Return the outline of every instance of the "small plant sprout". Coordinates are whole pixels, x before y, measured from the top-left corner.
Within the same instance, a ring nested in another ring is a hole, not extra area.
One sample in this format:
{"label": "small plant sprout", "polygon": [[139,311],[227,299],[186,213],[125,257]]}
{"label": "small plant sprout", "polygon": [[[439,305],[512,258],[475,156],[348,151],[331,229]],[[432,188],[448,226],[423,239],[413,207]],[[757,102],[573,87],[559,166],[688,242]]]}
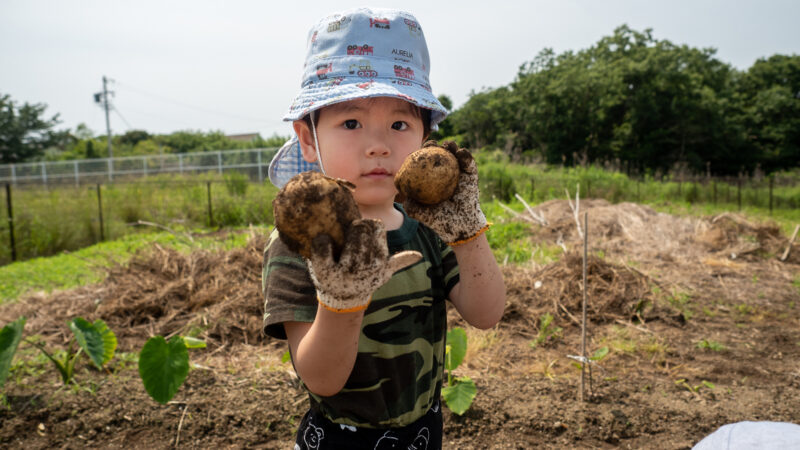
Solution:
{"label": "small plant sprout", "polygon": [[467,347],[467,338],[465,330],[459,327],[451,329],[447,333],[446,339],[445,368],[447,371],[447,386],[442,389],[442,395],[448,408],[457,415],[461,415],[469,409],[477,393],[477,389],[473,380],[469,376],[457,377],[453,377],[453,372],[462,362],[466,353]]}
{"label": "small plant sprout", "polygon": [[6,325],[0,332],[0,388],[2,388],[9,373],[11,363],[21,340],[26,317],[22,317],[17,320]]}
{"label": "small plant sprout", "polygon": [[716,386],[711,382],[706,380],[702,380],[700,384],[694,385],[690,385],[687,379],[682,378],[675,381],[675,384],[686,389],[693,394],[698,395],[700,390],[705,387],[710,390],[714,390]]}
{"label": "small plant sprout", "polygon": [[[100,318],[92,323],[78,316],[67,323],[74,336],[70,341],[64,354],[63,359],[59,359],[55,354],[48,351],[42,343],[29,339],[23,339],[26,343],[37,348],[55,365],[61,376],[62,382],[66,385],[73,381],[75,363],[80,355],[85,352],[98,369],[102,369],[105,364],[113,358],[117,345],[116,336]],[[19,329],[20,335],[25,319],[19,319],[16,323],[22,321]],[[77,341],[78,347],[74,348]]]}
{"label": "small plant sprout", "polygon": [[703,339],[696,343],[696,347],[700,349],[708,349],[714,351],[721,351],[725,350],[725,346],[718,342],[711,340]]}
{"label": "small plant sprout", "polygon": [[177,392],[187,377],[190,367],[188,349],[205,348],[205,342],[192,337],[174,336],[168,341],[163,336],[156,336],[149,339],[142,348],[139,355],[139,373],[146,391],[151,398],[162,404],[166,404]]}
{"label": "small plant sprout", "polygon": [[540,322],[538,334],[537,336],[529,345],[534,348],[557,339],[561,336],[562,328],[553,325],[553,321],[554,317],[549,313],[546,313],[540,317]]}

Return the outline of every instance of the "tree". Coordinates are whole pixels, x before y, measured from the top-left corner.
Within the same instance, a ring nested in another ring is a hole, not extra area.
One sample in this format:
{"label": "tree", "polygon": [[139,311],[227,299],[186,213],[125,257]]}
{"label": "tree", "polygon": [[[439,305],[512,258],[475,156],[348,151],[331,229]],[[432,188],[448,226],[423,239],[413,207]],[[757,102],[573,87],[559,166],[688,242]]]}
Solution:
{"label": "tree", "polygon": [[41,157],[47,148],[60,145],[69,133],[65,131],[57,131],[53,129],[60,122],[57,113],[49,119],[43,118],[47,105],[25,103],[20,106],[7,95],[0,94],[0,164],[17,163],[34,160]]}
{"label": "tree", "polygon": [[[446,119],[438,124],[438,130],[432,131],[430,137],[431,139],[440,140],[449,137],[453,135],[453,130],[452,121],[448,120],[450,118],[444,118]],[[452,112],[453,105],[451,100],[449,96],[443,94],[436,97],[439,101],[448,111]]]}

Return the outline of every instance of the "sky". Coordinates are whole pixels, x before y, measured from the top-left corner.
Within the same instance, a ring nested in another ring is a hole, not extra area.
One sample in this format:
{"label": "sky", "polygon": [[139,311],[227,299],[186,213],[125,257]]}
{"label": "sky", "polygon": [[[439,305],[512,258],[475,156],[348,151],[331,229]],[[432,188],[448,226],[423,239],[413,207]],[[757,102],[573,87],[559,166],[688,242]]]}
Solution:
{"label": "sky", "polygon": [[291,134],[291,125],[280,121],[299,89],[307,32],[313,23],[330,13],[360,5],[404,9],[415,15],[424,30],[431,57],[431,84],[436,95],[447,94],[458,108],[473,91],[506,85],[514,79],[520,65],[533,59],[545,47],[557,52],[586,49],[624,23],[638,32],[651,27],[655,38],[700,48],[716,48],[718,59],[744,71],[758,59],[776,54],[800,54],[800,1],[643,0],[475,1],[400,1],[371,2],[210,0],[101,0],[0,0],[0,95],[9,95],[16,103],[45,103],[47,117],[59,113],[60,129],[86,124],[95,134],[106,134],[105,113],[92,97],[103,88],[103,76],[108,77],[114,107],[110,119],[112,133],[119,134],[131,129],[142,129],[152,133],[169,133],[180,130],[221,131],[227,134],[259,133],[264,137]]}

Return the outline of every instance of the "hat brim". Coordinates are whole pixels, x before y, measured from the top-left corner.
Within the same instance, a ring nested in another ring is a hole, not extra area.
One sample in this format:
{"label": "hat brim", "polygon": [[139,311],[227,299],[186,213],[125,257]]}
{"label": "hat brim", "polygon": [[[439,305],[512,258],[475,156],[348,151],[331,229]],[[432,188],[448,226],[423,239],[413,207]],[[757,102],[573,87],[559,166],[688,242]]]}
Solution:
{"label": "hat brim", "polygon": [[283,117],[283,121],[292,121],[301,119],[312,111],[337,103],[365,98],[380,97],[391,97],[401,99],[420,107],[431,110],[431,129],[436,130],[438,125],[448,114],[447,110],[431,92],[415,82],[407,82],[393,78],[384,79],[380,78],[374,79],[365,78],[360,80],[349,77],[334,77],[305,85],[292,104],[288,113]]}

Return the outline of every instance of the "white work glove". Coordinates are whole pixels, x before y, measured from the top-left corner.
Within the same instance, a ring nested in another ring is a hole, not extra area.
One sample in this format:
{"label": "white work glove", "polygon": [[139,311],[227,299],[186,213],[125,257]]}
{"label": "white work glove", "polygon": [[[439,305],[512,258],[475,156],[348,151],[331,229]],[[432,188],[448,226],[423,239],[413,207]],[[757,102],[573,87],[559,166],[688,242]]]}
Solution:
{"label": "white work glove", "polygon": [[417,251],[403,251],[389,257],[385,228],[381,221],[370,219],[356,219],[346,231],[345,242],[338,261],[334,261],[331,238],[326,234],[317,235],[312,242],[312,253],[308,261],[310,276],[316,288],[319,302],[327,309],[339,313],[360,311],[367,308],[375,290],[387,282],[395,272],[420,260],[423,256]]}
{"label": "white work glove", "polygon": [[460,171],[457,188],[451,198],[434,205],[425,205],[408,197],[404,203],[404,207],[408,215],[420,221],[432,229],[449,245],[458,245],[472,240],[488,229],[488,224],[485,216],[480,207],[477,164],[468,150],[458,148],[454,142],[446,141],[439,145],[434,141],[427,141],[423,147],[438,146],[452,153],[457,159]]}

